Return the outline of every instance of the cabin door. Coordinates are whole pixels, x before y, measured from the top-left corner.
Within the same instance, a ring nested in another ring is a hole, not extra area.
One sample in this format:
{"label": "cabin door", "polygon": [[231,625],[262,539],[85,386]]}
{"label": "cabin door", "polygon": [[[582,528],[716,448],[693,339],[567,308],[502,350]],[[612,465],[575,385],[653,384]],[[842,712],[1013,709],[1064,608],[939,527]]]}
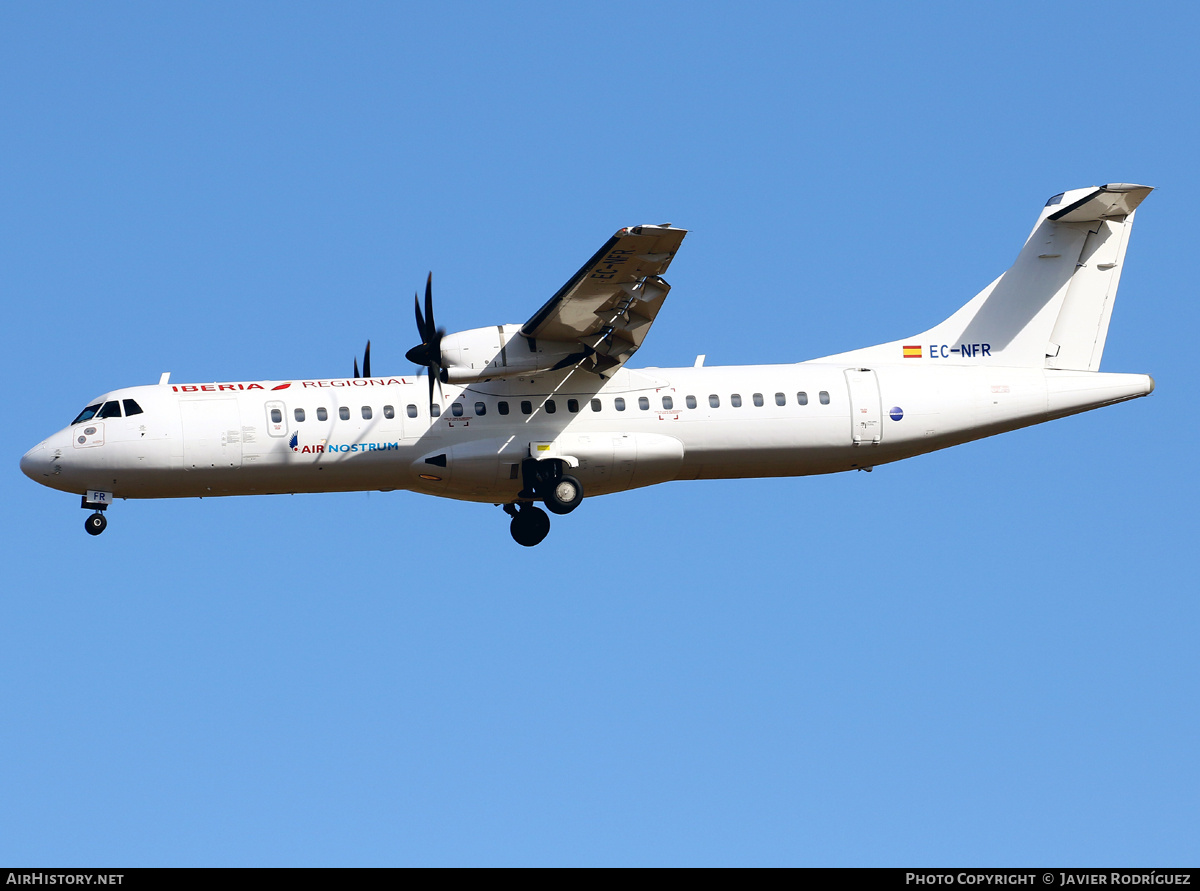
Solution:
{"label": "cabin door", "polygon": [[876,373],[870,369],[847,369],[845,373],[849,393],[851,417],[851,436],[853,445],[872,444],[880,442],[882,436],[881,409],[881,400]]}

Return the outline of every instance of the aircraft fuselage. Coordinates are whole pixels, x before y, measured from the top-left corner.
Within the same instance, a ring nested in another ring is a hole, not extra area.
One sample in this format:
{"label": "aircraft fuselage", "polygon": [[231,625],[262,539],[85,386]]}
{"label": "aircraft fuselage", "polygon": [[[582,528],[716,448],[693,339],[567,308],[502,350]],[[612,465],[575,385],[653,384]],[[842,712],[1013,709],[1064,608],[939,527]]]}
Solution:
{"label": "aircraft fuselage", "polygon": [[435,389],[438,417],[431,416],[427,378],[420,376],[142,386],[108,392],[92,404],[132,400],[142,412],[73,423],[28,451],[20,463],[25,473],[39,483],[68,492],[101,491],[119,499],[405,489],[468,501],[508,504],[519,497],[523,459],[559,459],[591,496],[680,479],[798,476],[867,468],[1150,393],[1154,386],[1150,376],[987,366],[880,365],[870,368],[804,363],[780,365],[620,370],[600,388],[571,376],[551,394],[544,379],[508,379]]}

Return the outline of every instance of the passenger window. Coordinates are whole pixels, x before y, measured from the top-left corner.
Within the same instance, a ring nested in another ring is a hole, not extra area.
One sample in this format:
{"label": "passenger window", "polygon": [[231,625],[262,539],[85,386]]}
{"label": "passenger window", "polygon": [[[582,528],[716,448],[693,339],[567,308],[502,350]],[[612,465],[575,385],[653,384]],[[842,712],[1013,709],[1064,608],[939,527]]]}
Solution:
{"label": "passenger window", "polygon": [[669,410],[673,409],[673,398],[666,395],[662,397],[662,405],[664,409]]}
{"label": "passenger window", "polygon": [[372,410],[370,406],[363,406],[361,410],[362,419],[369,420],[372,418]]}
{"label": "passenger window", "polygon": [[344,421],[349,420],[350,416],[350,412],[349,407],[343,406],[339,408],[339,418]]}
{"label": "passenger window", "polygon": [[320,421],[327,421],[328,417],[327,409],[323,407],[319,407],[317,410],[317,419]]}
{"label": "passenger window", "polygon": [[123,402],[124,411],[126,418],[134,415],[143,413],[143,411],[136,401],[129,399],[125,399]]}
{"label": "passenger window", "polygon": [[452,404],[451,409],[452,415],[455,417],[462,417],[464,412],[463,405],[460,403],[456,402]]}
{"label": "passenger window", "polygon": [[394,419],[395,415],[395,411],[393,405],[385,405],[383,409],[384,417],[387,419]]}
{"label": "passenger window", "polygon": [[781,392],[777,392],[775,395],[775,401],[777,406],[786,406],[786,398],[785,394]]}
{"label": "passenger window", "polygon": [[713,394],[709,396],[709,404],[711,408],[718,408],[720,405],[719,395]]}
{"label": "passenger window", "polygon": [[280,409],[276,408],[271,408],[270,414],[271,422],[275,424],[282,424],[282,413]]}
{"label": "passenger window", "polygon": [[697,406],[697,401],[695,395],[687,395],[685,401],[688,409],[695,409]]}
{"label": "passenger window", "polygon": [[639,409],[644,410],[649,410],[649,401],[648,397],[643,397],[638,398]]}
{"label": "passenger window", "polygon": [[111,401],[104,404],[97,415],[97,419],[103,419],[120,418],[121,414],[120,403],[116,401]]}
{"label": "passenger window", "polygon": [[474,406],[476,416],[482,416],[486,414],[486,404],[481,401],[477,401]]}
{"label": "passenger window", "polygon": [[614,399],[614,406],[617,411],[625,411],[625,401],[623,397],[618,397]]}
{"label": "passenger window", "polygon": [[593,412],[600,412],[602,407],[600,399],[596,398],[591,400],[590,406]]}
{"label": "passenger window", "polygon": [[505,401],[499,401],[497,407],[499,415],[509,415],[509,404]]}
{"label": "passenger window", "polygon": [[532,405],[531,401],[525,400],[521,402],[521,410],[522,414],[526,415],[530,415],[532,412]]}
{"label": "passenger window", "polygon": [[755,393],[752,398],[754,406],[758,407],[762,407],[764,405],[764,401],[763,394],[759,393]]}
{"label": "passenger window", "polygon": [[296,408],[294,411],[294,417],[297,422],[303,422],[305,419],[305,413],[304,409],[300,408]]}
{"label": "passenger window", "polygon": [[797,401],[799,405],[803,406],[808,404],[808,397],[806,392],[801,391],[797,393]]}
{"label": "passenger window", "polygon": [[92,419],[101,406],[99,404],[95,404],[86,407],[77,417],[71,424],[77,424]]}
{"label": "passenger window", "polygon": [[823,405],[828,405],[830,402],[830,396],[828,391],[820,391],[819,394],[820,403]]}
{"label": "passenger window", "polygon": [[414,404],[409,404],[406,408],[406,413],[409,418],[416,418],[418,413],[417,406]]}
{"label": "passenger window", "polygon": [[430,403],[430,412],[431,418],[438,418],[441,413],[440,407],[434,403]]}
{"label": "passenger window", "polygon": [[554,400],[547,400],[545,404],[545,409],[547,413],[556,413],[556,404]]}
{"label": "passenger window", "polygon": [[579,410],[579,403],[577,399],[569,399],[567,403],[567,407],[569,412],[573,413],[577,413]]}
{"label": "passenger window", "polygon": [[741,407],[742,403],[740,394],[731,394],[731,403],[732,407]]}

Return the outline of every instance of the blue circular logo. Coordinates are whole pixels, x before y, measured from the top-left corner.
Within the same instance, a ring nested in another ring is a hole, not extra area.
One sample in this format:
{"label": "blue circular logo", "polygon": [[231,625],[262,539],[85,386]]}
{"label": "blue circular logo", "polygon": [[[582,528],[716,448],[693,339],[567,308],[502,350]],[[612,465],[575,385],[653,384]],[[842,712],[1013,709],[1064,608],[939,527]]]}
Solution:
{"label": "blue circular logo", "polygon": [[900,421],[903,417],[904,414],[902,409],[898,406],[891,408],[889,415],[893,421]]}

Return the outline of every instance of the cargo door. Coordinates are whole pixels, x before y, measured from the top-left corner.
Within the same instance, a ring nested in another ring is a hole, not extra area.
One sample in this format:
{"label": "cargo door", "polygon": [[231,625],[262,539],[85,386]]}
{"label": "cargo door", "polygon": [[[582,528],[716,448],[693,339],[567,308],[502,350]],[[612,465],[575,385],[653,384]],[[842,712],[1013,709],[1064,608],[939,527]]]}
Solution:
{"label": "cargo door", "polygon": [[184,468],[189,471],[240,468],[242,462],[241,425],[237,401],[233,399],[180,401],[184,450]]}

